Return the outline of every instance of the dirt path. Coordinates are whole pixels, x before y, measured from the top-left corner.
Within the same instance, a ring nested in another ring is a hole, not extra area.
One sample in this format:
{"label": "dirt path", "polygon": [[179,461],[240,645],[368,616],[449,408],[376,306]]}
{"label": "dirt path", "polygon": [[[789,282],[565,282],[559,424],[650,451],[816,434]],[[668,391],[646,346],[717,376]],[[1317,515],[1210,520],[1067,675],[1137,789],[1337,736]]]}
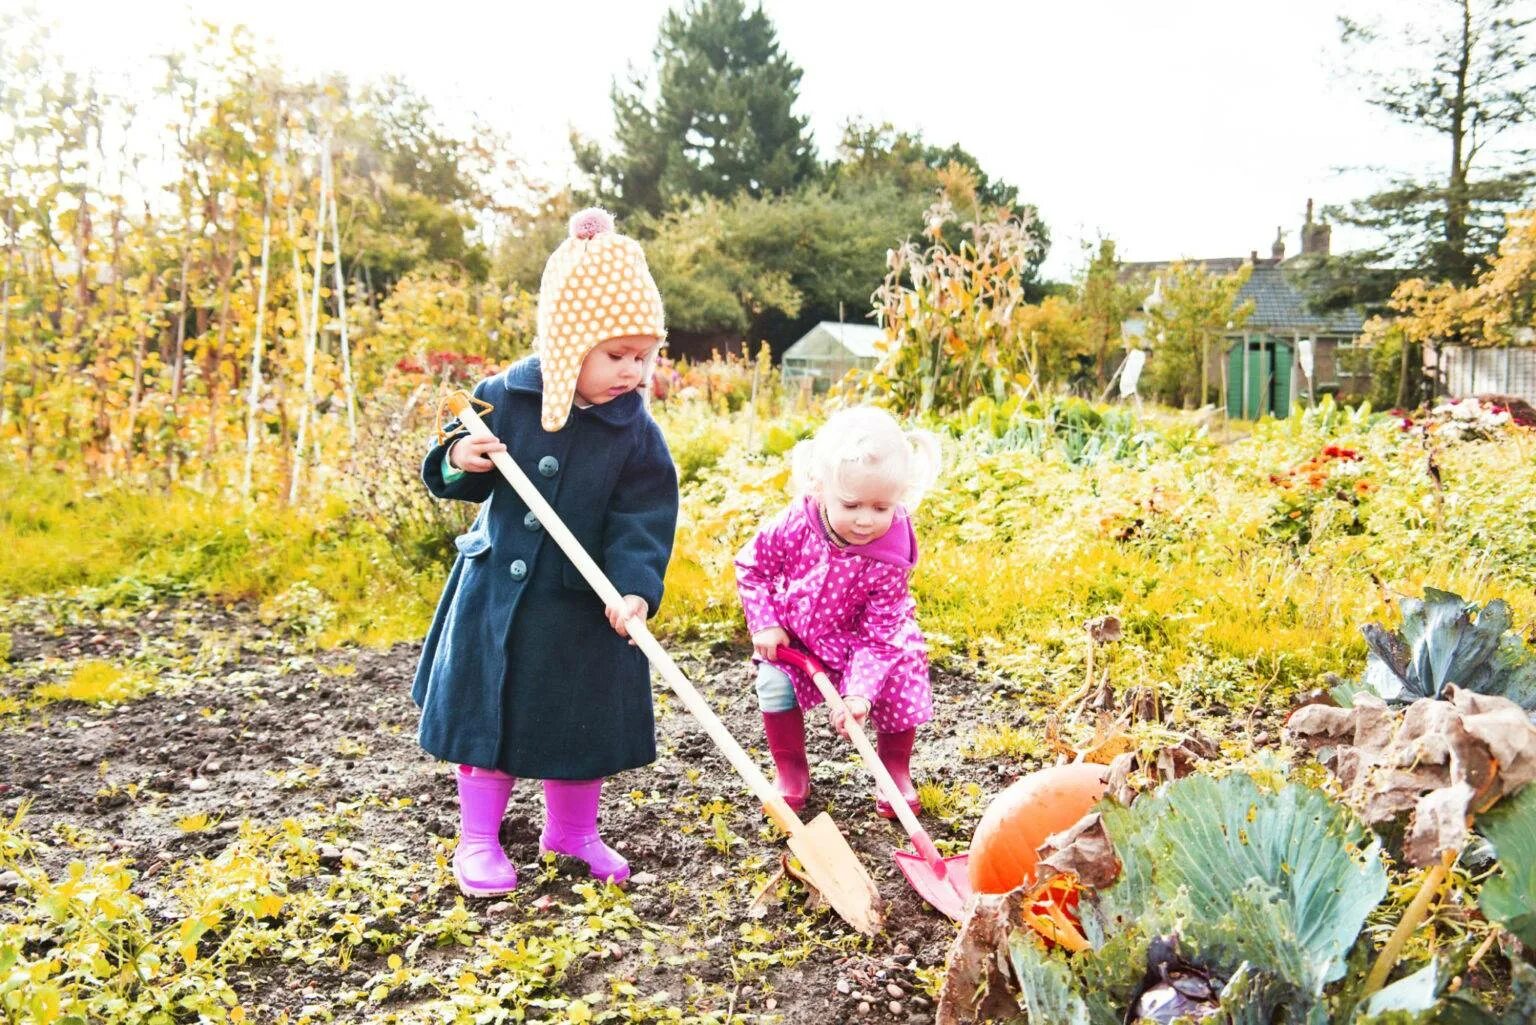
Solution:
{"label": "dirt path", "polygon": [[[209,610],[185,602],[61,627],[39,608],[11,611],[12,656],[4,691],[14,696],[88,658],[156,666],[163,690],[109,710],[67,701],[14,715],[0,729],[0,809],[10,814],[29,801],[25,827],[40,846],[39,863],[54,874],[76,856],[126,858],[139,874],[135,892],[162,901],[157,886],[193,857],[214,857],[237,837],[242,819],[271,827],[291,818],[319,835],[319,871],[306,884],[321,890],[347,870],[398,868],[408,900],[394,927],[449,912],[458,894],[444,882],[443,859],[457,826],[451,775],[416,747],[409,687],[418,647],[309,653],[257,624],[246,610]],[[810,736],[815,790],[808,813],[829,809],[874,876],[888,905],[885,932],[871,941],[858,938],[825,911],[805,912],[806,891],[785,882],[769,890],[755,919],[748,910],[776,868],[779,850],[742,784],[678,704],[659,700],[659,759],[651,768],[618,776],[605,789],[602,828],[636,871],[627,906],[652,930],[649,942],[617,940],[569,966],[558,988],[575,997],[627,981],[643,993],[665,994],[694,1014],[745,1022],[933,1021],[933,1002],[922,977],[941,966],[953,927],[912,894],[888,857],[900,830],[875,816],[866,779],[818,713]],[[997,688],[973,676],[935,675],[938,723],[921,731],[914,774],[941,782],[951,797],[953,821],[924,816],[936,839],[964,848],[981,793],[994,791],[1030,765],[968,762],[960,753],[975,725],[996,717],[985,708]],[[364,941],[347,956],[308,965],[261,957],[242,966],[236,986],[261,1021],[307,1009],[336,1021],[364,1021],[381,1014],[376,1004],[331,1005],[329,996],[377,977],[385,957]],[[501,835],[524,880],[508,900],[466,902],[472,923],[486,938],[541,916],[554,928],[576,899],[574,863],[536,864],[541,805],[537,783],[523,782],[514,793]],[[742,651],[683,652],[679,662],[740,740],[768,766]],[[414,964],[440,978],[453,978],[471,961],[472,946],[419,949]],[[393,1014],[408,1012],[411,999],[396,995],[388,1007]],[[184,823],[201,813],[208,824],[188,830]]]}

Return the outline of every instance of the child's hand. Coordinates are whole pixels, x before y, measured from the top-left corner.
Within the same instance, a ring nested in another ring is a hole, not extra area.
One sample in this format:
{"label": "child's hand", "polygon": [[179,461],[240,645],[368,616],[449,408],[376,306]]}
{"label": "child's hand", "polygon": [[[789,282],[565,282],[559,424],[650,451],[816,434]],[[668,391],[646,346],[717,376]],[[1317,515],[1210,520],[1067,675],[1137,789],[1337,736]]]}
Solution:
{"label": "child's hand", "polygon": [[752,640],[755,654],[761,658],[771,662],[775,660],[779,646],[789,644],[789,636],[785,630],[779,627],[774,627],[752,635]]}
{"label": "child's hand", "polygon": [[506,445],[495,438],[471,435],[465,437],[454,443],[449,450],[448,457],[451,464],[462,471],[476,473],[489,471],[495,467],[489,456],[492,452],[506,452]]}
{"label": "child's hand", "polygon": [[843,705],[847,710],[848,716],[844,717],[834,708],[831,712],[832,724],[839,734],[845,738],[849,736],[846,718],[851,718],[862,728],[871,710],[871,703],[866,699],[857,695],[843,698]]}
{"label": "child's hand", "polygon": [[646,618],[648,611],[648,603],[642,598],[635,595],[625,595],[621,605],[609,605],[606,609],[606,615],[611,626],[621,637],[629,637],[626,621],[632,617],[639,617],[642,621]]}

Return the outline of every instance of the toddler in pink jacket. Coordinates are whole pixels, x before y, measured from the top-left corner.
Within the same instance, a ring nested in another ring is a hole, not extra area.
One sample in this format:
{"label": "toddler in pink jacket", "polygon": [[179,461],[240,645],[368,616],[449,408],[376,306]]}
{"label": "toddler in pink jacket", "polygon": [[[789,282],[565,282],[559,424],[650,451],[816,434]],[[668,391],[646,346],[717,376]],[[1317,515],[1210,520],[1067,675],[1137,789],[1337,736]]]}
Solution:
{"label": "toddler in pink jacket", "polygon": [[[810,786],[802,710],[822,702],[814,683],[796,669],[774,661],[780,645],[800,646],[817,657],[826,667],[852,718],[875,725],[877,752],[915,812],[920,806],[909,774],[915,727],[933,717],[926,643],[917,623],[908,580],[919,555],[909,513],[938,476],[939,441],[926,431],[904,432],[887,412],[873,407],[856,407],[833,414],[813,439],[795,447],[793,468],[797,497],[738,553],[736,563],[738,588],[753,642],[757,695],[782,797],[795,810],[803,808]],[[895,812],[877,795],[877,813],[891,819]]]}

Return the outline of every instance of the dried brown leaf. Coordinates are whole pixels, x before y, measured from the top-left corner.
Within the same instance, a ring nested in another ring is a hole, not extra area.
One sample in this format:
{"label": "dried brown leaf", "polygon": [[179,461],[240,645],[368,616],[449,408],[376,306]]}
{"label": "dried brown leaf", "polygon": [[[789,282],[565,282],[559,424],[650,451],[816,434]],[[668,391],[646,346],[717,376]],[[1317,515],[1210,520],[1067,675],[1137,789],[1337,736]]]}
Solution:
{"label": "dried brown leaf", "polygon": [[829,905],[821,890],[816,886],[807,873],[795,868],[790,856],[787,852],[781,852],[780,866],[783,873],[800,883],[807,891],[807,897],[804,906],[807,912],[815,912]]}
{"label": "dried brown leaf", "polygon": [[1119,876],[1122,866],[1097,812],[1091,812],[1068,829],[1047,837],[1039,849],[1040,857],[1036,880],[1043,881],[1055,874],[1071,874],[1088,887],[1101,888],[1110,884]]}
{"label": "dried brown leaf", "polygon": [[1468,823],[1469,806],[1475,791],[1465,783],[1458,782],[1425,795],[1418,803],[1410,822],[1404,842],[1404,853],[1408,862],[1419,867],[1438,863],[1442,854],[1448,852],[1459,852],[1465,841]]}
{"label": "dried brown leaf", "polygon": [[1194,773],[1199,762],[1215,758],[1220,751],[1213,742],[1199,734],[1182,735],[1177,742],[1148,752],[1134,751],[1120,754],[1110,761],[1107,777],[1107,795],[1128,806],[1141,792]]}
{"label": "dried brown leaf", "polygon": [[1486,745],[1498,765],[1502,794],[1510,794],[1536,779],[1536,731],[1524,710],[1515,703],[1502,698],[1478,694],[1452,687],[1448,689],[1452,703],[1462,712],[1462,723],[1468,733]]}
{"label": "dried brown leaf", "polygon": [[1459,850],[1464,842],[1469,816],[1536,779],[1536,730],[1521,707],[1508,699],[1447,688],[1445,700],[1426,698],[1414,702],[1399,714],[1373,696],[1361,695],[1349,709],[1312,705],[1294,711],[1285,729],[1291,742],[1316,753],[1344,786],[1347,799],[1371,825],[1380,825],[1410,815],[1403,851],[1409,863],[1420,866],[1436,864],[1444,852]]}
{"label": "dried brown leaf", "polygon": [[1089,620],[1084,624],[1094,644],[1099,645],[1116,642],[1122,638],[1123,634],[1121,621],[1116,616],[1107,615]]}
{"label": "dried brown leaf", "polygon": [[779,869],[772,873],[760,888],[746,911],[746,915],[749,919],[758,920],[766,917],[769,904],[773,893],[780,881],[790,875],[787,854],[781,854],[781,860]]}
{"label": "dried brown leaf", "polygon": [[936,1025],[955,1025],[1015,1017],[1019,1012],[1019,1004],[1014,989],[1008,955],[1008,935],[1024,925],[1021,913],[1025,890],[1020,888],[1003,895],[980,894],[963,921],[946,957],[945,976],[936,1012]]}

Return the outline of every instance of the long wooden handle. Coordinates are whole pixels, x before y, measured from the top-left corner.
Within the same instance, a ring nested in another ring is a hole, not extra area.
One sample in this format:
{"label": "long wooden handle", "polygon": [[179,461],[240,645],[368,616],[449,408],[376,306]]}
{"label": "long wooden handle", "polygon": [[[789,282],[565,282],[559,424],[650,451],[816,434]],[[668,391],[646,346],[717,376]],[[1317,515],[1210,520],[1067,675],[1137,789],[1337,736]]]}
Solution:
{"label": "long wooden handle", "polygon": [[916,817],[861,726],[849,713],[842,697],[834,687],[819,660],[805,652],[781,646],[776,657],[809,675],[828,705],[841,715],[849,737],[875,780],[879,789],[913,842],[916,851],[943,875],[942,860],[926,831]]}
{"label": "long wooden handle", "polygon": [[[786,833],[794,833],[803,825],[783,800],[754,761],[748,755],[653,636],[642,617],[630,617],[625,623],[628,633],[668,685],[698,721],[764,807],[769,817]],[[607,606],[622,607],[623,597],[507,452],[489,453],[492,461],[537,518],[544,528]],[[456,392],[445,400],[449,409],[474,436],[496,438],[472,407],[466,392]]]}

